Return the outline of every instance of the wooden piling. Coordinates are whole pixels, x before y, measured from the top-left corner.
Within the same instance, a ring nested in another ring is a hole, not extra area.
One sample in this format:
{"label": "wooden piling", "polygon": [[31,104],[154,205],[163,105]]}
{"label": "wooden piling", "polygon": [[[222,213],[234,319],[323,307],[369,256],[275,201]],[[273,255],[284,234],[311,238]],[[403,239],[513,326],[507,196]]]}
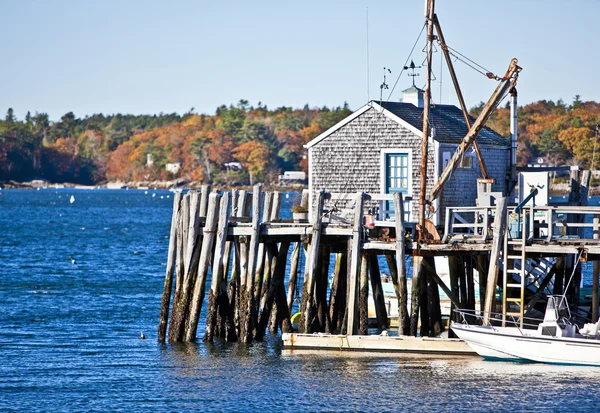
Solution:
{"label": "wooden piling", "polygon": [[355,196],[353,229],[351,241],[349,241],[350,251],[348,252],[349,258],[349,264],[350,268],[348,276],[348,292],[347,307],[348,309],[346,331],[348,335],[355,335],[358,327],[357,318],[357,311],[358,307],[357,303],[358,293],[358,274],[360,262],[360,254],[362,241],[364,195],[362,192],[358,192]]}
{"label": "wooden piling", "polygon": [[240,311],[240,341],[244,343],[249,342],[252,338],[253,325],[252,325],[254,306],[254,280],[256,269],[256,260],[258,251],[260,224],[260,209],[262,193],[260,184],[253,186],[252,201],[252,233],[248,244],[246,277],[245,288],[241,290]]}
{"label": "wooden piling", "polygon": [[177,335],[180,333],[175,334],[175,325],[179,323],[179,309],[182,292],[182,286],[185,273],[185,246],[187,239],[185,235],[189,218],[189,196],[183,196],[181,202],[178,226],[176,237],[176,262],[176,279],[175,288],[173,296],[171,315],[169,322],[168,333],[168,341],[173,342],[178,341]]}
{"label": "wooden piling", "polygon": [[424,270],[421,257],[415,256],[413,258],[413,271],[411,295],[410,331],[410,335],[417,336],[418,332],[418,327],[420,307],[422,284],[421,277],[425,277]]}
{"label": "wooden piling", "polygon": [[213,247],[218,219],[219,219],[219,202],[222,194],[215,193],[211,193],[209,197],[206,221],[203,231],[203,238],[194,288],[192,297],[190,301],[189,315],[186,322],[185,335],[185,341],[190,342],[195,341],[200,312],[205,294],[206,279],[210,262],[213,256]]}
{"label": "wooden piling", "polygon": [[260,340],[264,337],[265,331],[271,315],[271,312],[278,290],[283,288],[283,283],[285,275],[285,271],[287,262],[287,256],[290,245],[290,241],[283,241],[280,245],[279,251],[275,254],[277,257],[272,280],[265,305],[261,312],[258,324],[256,328],[256,339]]}
{"label": "wooden piling", "polygon": [[211,282],[211,288],[209,293],[208,306],[208,310],[206,320],[206,328],[204,341],[212,342],[213,340],[215,326],[218,313],[223,321],[227,318],[229,304],[226,290],[221,287],[225,284],[223,274],[224,268],[222,264],[224,256],[229,218],[230,194],[225,191],[221,199],[219,210],[219,217],[215,243],[215,248],[212,267]]}
{"label": "wooden piling", "polygon": [[315,208],[312,218],[313,222],[311,233],[311,239],[306,264],[305,276],[306,280],[303,290],[302,305],[303,313],[301,317],[301,321],[302,331],[306,333],[310,333],[310,325],[312,324],[315,311],[313,297],[316,279],[316,274],[318,255],[320,242],[323,209],[324,201],[324,193],[322,190],[318,192]]}
{"label": "wooden piling", "polygon": [[[405,242],[404,205],[402,193],[397,192],[393,194],[394,200],[395,220],[396,239],[395,248],[395,266],[393,266],[395,270],[396,280],[394,280],[394,273],[390,265],[390,270],[396,290],[396,294],[398,302],[398,335],[407,335],[410,331],[410,318],[407,305],[408,301],[407,280],[405,254]],[[388,259],[388,265],[391,263]]]}
{"label": "wooden piling", "polygon": [[287,302],[288,310],[290,314],[293,312],[293,304],[297,281],[298,269],[301,250],[301,242],[295,242],[291,258],[290,271],[288,283]]}
{"label": "wooden piling", "polygon": [[507,216],[508,198],[504,197],[496,200],[496,204],[495,217],[493,227],[493,232],[492,247],[490,255],[490,260],[486,286],[485,307],[483,318],[484,324],[488,324],[490,319],[490,313],[495,310],[495,294],[498,281],[498,277],[500,269],[500,261],[504,243],[504,239],[507,227]]}
{"label": "wooden piling", "polygon": [[337,333],[341,331],[341,325],[343,321],[345,311],[346,303],[347,268],[347,261],[345,253],[337,253],[333,277],[333,281],[330,292],[329,307],[329,319],[330,321],[326,326],[325,332],[330,333]]}
{"label": "wooden piling", "polygon": [[386,330],[389,326],[389,320],[385,302],[378,259],[377,255],[369,255],[368,258],[369,275],[370,277],[372,294],[374,303],[378,328],[381,330]]}
{"label": "wooden piling", "polygon": [[330,253],[330,249],[329,245],[323,245],[321,248],[319,262],[320,271],[319,278],[316,283],[315,296],[316,300],[318,327],[319,331],[325,331],[326,326],[328,323],[329,316],[327,302],[327,292],[329,277]]}
{"label": "wooden piling", "polygon": [[180,218],[181,202],[182,196],[181,192],[174,193],[173,202],[173,207],[171,224],[169,242],[165,280],[161,304],[158,332],[158,342],[164,342],[166,337],[168,319],[173,280],[173,275],[176,262],[177,232],[178,222]]}
{"label": "wooden piling", "polygon": [[200,201],[199,194],[195,191],[188,194],[189,200],[189,207],[187,239],[185,254],[185,274],[183,280],[180,299],[177,305],[177,310],[173,312],[172,318],[174,322],[172,334],[169,331],[169,341],[182,341],[185,337],[186,323],[189,313],[190,301],[193,287],[197,272],[197,265],[200,253],[200,247],[202,243],[199,233],[200,231],[200,215],[199,217]]}
{"label": "wooden piling", "polygon": [[427,275],[426,279],[427,287],[427,301],[429,321],[429,336],[438,337],[444,330],[444,326],[442,322],[441,306],[438,285],[435,280],[438,278],[436,273],[434,257],[425,257],[424,260],[427,264]]}
{"label": "wooden piling", "polygon": [[358,302],[359,324],[359,335],[367,335],[368,333],[368,263],[366,254],[361,254],[360,278],[359,279],[359,298]]}

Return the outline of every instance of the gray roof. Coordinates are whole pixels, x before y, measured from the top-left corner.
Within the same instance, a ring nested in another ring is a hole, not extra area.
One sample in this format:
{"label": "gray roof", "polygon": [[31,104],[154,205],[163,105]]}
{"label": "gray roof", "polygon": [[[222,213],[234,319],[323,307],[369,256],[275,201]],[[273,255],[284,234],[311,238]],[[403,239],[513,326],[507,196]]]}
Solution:
{"label": "gray roof", "polygon": [[[430,123],[431,127],[435,128],[434,139],[441,143],[449,143],[456,144],[460,143],[468,131],[461,109],[452,105],[446,105],[438,104],[431,106]],[[411,103],[397,102],[382,102],[374,101],[387,110],[421,131],[423,123],[423,109],[416,106]],[[477,143],[482,144],[504,146],[510,146],[509,141],[488,127],[484,127],[477,136]],[[470,117],[472,125],[476,119]]]}

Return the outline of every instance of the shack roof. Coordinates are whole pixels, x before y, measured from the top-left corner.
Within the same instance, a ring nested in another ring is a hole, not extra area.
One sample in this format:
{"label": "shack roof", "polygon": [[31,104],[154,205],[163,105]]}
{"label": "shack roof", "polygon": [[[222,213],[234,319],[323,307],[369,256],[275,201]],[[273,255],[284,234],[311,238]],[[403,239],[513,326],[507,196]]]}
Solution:
{"label": "shack roof", "polygon": [[[306,149],[312,147],[371,108],[379,110],[389,118],[420,136],[422,132],[422,121],[423,109],[416,106],[411,103],[397,102],[378,102],[372,101],[367,104],[305,145]],[[461,109],[453,105],[436,104],[431,106],[430,117],[430,124],[433,129],[433,138],[441,143],[459,144],[468,131]],[[477,136],[477,142],[482,145],[509,146],[509,141],[488,127],[484,127]],[[470,117],[472,124],[476,120]]]}

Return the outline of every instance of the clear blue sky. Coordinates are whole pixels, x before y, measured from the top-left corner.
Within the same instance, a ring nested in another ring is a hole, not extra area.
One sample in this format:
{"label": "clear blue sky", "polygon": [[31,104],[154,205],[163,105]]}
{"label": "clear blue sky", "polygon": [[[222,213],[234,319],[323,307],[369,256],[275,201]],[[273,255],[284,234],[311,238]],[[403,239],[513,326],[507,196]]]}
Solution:
{"label": "clear blue sky", "polygon": [[[214,114],[216,107],[246,99],[255,106],[259,101],[270,107],[337,106],[347,102],[353,110],[367,102],[367,48],[366,9],[369,16],[369,99],[378,99],[384,66],[393,70],[387,81],[391,90],[424,22],[424,0],[264,1],[63,0],[0,0],[0,34],[4,44],[0,49],[0,115],[11,106],[20,120],[29,111],[47,112],[54,121],[70,110],[80,117],[97,113],[184,113],[193,107],[197,113]],[[544,99],[571,101],[578,93],[582,100],[600,101],[597,42],[600,37],[600,0],[436,0],[436,10],[449,45],[500,76],[505,72],[512,57],[517,57],[523,69],[518,85],[520,105]],[[457,69],[468,107],[488,99],[496,84],[458,62]],[[442,80],[441,103],[457,103],[446,71],[440,73],[441,53],[434,54],[435,75]],[[403,74],[390,100],[401,99],[401,90],[411,85],[411,79]],[[416,64],[423,62],[424,36],[412,55]],[[433,101],[440,102],[440,84],[434,83]],[[417,86],[424,86],[424,73],[417,77]]]}

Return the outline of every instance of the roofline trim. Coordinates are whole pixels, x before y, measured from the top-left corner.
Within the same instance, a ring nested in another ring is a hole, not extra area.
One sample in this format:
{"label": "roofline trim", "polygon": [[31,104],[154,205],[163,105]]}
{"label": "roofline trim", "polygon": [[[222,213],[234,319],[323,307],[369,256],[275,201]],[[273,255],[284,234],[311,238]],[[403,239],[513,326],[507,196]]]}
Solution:
{"label": "roofline trim", "polygon": [[347,124],[356,118],[361,115],[372,107],[370,102],[365,105],[353,113],[316,137],[303,146],[305,149],[309,149],[323,140],[327,137]]}

